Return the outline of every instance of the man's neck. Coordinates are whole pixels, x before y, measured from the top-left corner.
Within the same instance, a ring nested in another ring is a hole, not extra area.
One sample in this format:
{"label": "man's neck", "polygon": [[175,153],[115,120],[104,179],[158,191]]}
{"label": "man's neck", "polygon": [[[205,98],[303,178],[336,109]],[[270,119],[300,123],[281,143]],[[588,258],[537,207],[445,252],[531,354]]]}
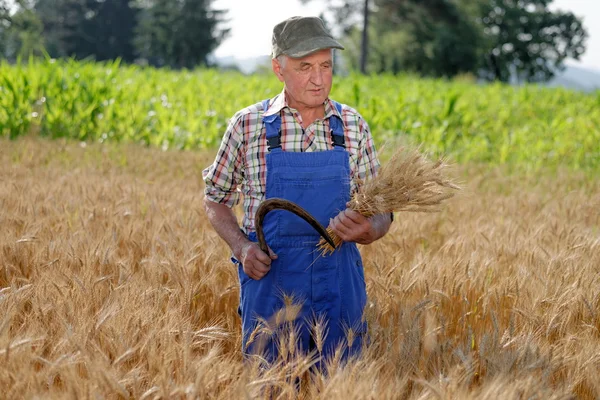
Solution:
{"label": "man's neck", "polygon": [[325,106],[324,104],[314,107],[309,107],[293,103],[295,102],[290,101],[291,99],[287,98],[288,106],[293,109],[297,110],[301,117],[302,123],[302,127],[306,128],[312,124],[315,121],[319,119],[323,119],[325,115]]}
{"label": "man's neck", "polygon": [[303,128],[307,128],[309,126],[315,121],[319,119],[324,119],[324,105],[320,105],[322,106],[316,107],[306,108],[302,110],[301,109],[297,109],[301,116],[302,120],[302,124]]}

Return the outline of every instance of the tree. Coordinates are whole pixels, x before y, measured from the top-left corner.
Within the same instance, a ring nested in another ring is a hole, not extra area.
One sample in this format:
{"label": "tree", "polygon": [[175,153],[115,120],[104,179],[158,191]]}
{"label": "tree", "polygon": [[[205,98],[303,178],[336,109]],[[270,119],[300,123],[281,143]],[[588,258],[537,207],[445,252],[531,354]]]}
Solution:
{"label": "tree", "polygon": [[46,49],[49,55],[55,58],[72,56],[79,57],[84,57],[91,52],[83,50],[81,44],[84,40],[80,37],[83,35],[83,24],[85,23],[88,3],[86,0],[37,0],[34,7],[35,12],[40,18],[42,22]]}
{"label": "tree", "polygon": [[130,62],[134,61],[135,57],[133,42],[134,36],[134,29],[137,17],[138,9],[134,7],[131,0],[108,0],[98,3],[94,17],[89,19],[85,27],[86,36],[96,38],[90,42],[90,47],[94,55],[97,60],[108,60],[119,58]]}
{"label": "tree", "polygon": [[[357,31],[357,26],[354,22],[356,15],[360,16],[362,27],[360,31],[360,48],[359,55],[352,53],[356,57],[349,60],[351,65],[356,66],[362,74],[366,74],[368,61],[370,28],[369,27],[371,5],[369,0],[345,0],[341,6],[332,6],[332,0],[328,0],[328,4],[333,11],[337,25],[341,27],[345,35],[355,35]],[[308,3],[312,0],[300,0],[304,4]],[[361,9],[360,13],[356,10]],[[323,15],[319,16],[324,19]]]}
{"label": "tree", "polygon": [[44,48],[43,41],[41,40],[43,28],[42,23],[36,14],[30,9],[20,9],[11,17],[11,25],[7,32],[7,42],[10,43],[10,47],[6,53],[7,58],[14,60],[19,57],[27,57],[31,55],[40,56],[44,55]]}
{"label": "tree", "polygon": [[[373,9],[369,11],[371,21],[368,36],[371,37],[367,62],[369,70],[373,72],[388,72],[397,73],[403,71],[417,72],[423,75],[438,76],[452,76],[462,72],[468,72],[476,70],[479,60],[478,47],[479,37],[476,25],[466,17],[461,8],[454,1],[446,0],[375,0]],[[349,50],[352,65],[357,65],[352,61],[357,57],[358,39],[364,44],[367,40],[359,39],[359,31],[364,38],[364,23],[362,30],[356,26],[343,26],[346,36],[344,42]],[[355,1],[347,1],[342,7],[345,20],[354,20],[348,16],[359,13]],[[366,50],[361,50],[361,54],[365,54]]]}
{"label": "tree", "polygon": [[221,10],[215,10],[210,7],[212,0],[149,0],[144,6],[136,31],[135,47],[139,56],[147,60],[151,64],[157,66],[167,65],[176,68],[191,68],[197,65],[207,65],[207,57],[227,36],[229,32],[228,28],[223,27],[225,11]]}
{"label": "tree", "polygon": [[0,57],[5,56],[6,52],[7,42],[7,31],[11,24],[11,17],[10,8],[7,0],[0,0]]}
{"label": "tree", "polygon": [[476,70],[478,63],[478,39],[477,30],[473,23],[467,18],[460,7],[452,0],[425,0],[421,1],[407,0],[403,1],[379,0],[378,8],[374,15],[379,35],[384,35],[388,32],[401,32],[404,38],[403,42],[399,43],[402,47],[389,54],[389,46],[378,50],[381,54],[380,58],[396,57],[386,62],[396,67],[391,72],[408,71],[430,76],[444,76],[449,77],[457,74]]}
{"label": "tree", "polygon": [[135,31],[134,47],[137,55],[146,60],[152,65],[159,67],[169,65],[174,56],[172,32],[174,30],[178,14],[178,6],[177,1],[169,0],[149,0],[143,5]]}
{"label": "tree", "polygon": [[[476,26],[463,15],[457,4],[450,0],[373,0],[370,8],[368,0],[344,0],[341,5],[334,6],[330,4],[336,16],[336,21],[344,34],[344,43],[348,50],[349,64],[362,72],[393,72],[407,71],[436,76],[449,76],[474,70],[478,62]],[[362,26],[358,21],[362,16]]]}
{"label": "tree", "polygon": [[491,0],[480,4],[481,21],[486,39],[485,63],[482,70],[483,77],[489,80],[498,80],[506,82],[512,79],[531,82],[547,81],[563,68],[564,59],[569,58],[578,59],[585,51],[585,42],[587,35],[581,21],[571,13],[549,11],[548,6],[553,0]]}
{"label": "tree", "polygon": [[133,5],[131,0],[37,0],[35,10],[42,20],[48,53],[54,57],[73,56],[77,58],[93,57],[98,60],[113,59],[119,57],[127,61],[133,61],[134,57],[133,46],[133,27],[135,26],[137,9]]}
{"label": "tree", "polygon": [[363,13],[363,24],[361,38],[361,47],[360,66],[360,70],[362,74],[366,74],[367,68],[368,50],[369,16],[370,9],[369,8],[369,0],[364,0]]}
{"label": "tree", "polygon": [[43,47],[51,57],[92,58],[98,60],[121,58],[125,61],[134,62],[137,55],[145,58],[153,65],[191,68],[199,64],[207,64],[207,56],[228,34],[229,30],[223,27],[225,11],[210,8],[212,0],[17,0],[19,11],[11,13],[9,0],[0,0],[0,50],[4,54],[20,54],[40,53]]}
{"label": "tree", "polygon": [[18,0],[13,2],[9,2],[5,0],[0,0],[0,56],[8,59],[13,62],[19,57],[26,57],[30,55],[35,55],[39,56],[43,54],[44,48],[41,38],[43,28],[40,20],[33,10],[33,0]]}
{"label": "tree", "polygon": [[[489,80],[545,81],[549,79],[562,68],[564,60],[569,57],[577,59],[584,53],[587,34],[580,20],[571,13],[553,12],[548,9],[553,0],[373,0],[373,7],[369,10],[370,28],[367,33],[370,38],[369,55],[367,59],[368,69],[373,72],[388,72],[411,71],[430,76],[452,76],[465,72],[471,72]],[[350,65],[361,68],[354,60],[358,59],[361,28],[357,17],[365,13],[361,8],[364,0],[344,0],[340,6],[331,6],[339,16],[337,20],[345,35],[344,42],[350,55]]]}

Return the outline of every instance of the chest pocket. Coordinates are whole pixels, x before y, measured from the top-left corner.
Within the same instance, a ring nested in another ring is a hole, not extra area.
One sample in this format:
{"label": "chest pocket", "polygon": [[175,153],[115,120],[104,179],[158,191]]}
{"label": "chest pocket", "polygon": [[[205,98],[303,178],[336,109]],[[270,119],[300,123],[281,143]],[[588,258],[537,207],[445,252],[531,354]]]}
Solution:
{"label": "chest pocket", "polygon": [[[326,228],[329,224],[329,220],[335,216],[344,209],[349,197],[349,183],[340,182],[340,176],[336,174],[329,175],[310,173],[297,173],[293,176],[279,175],[276,180],[275,185],[277,196],[293,202],[306,210],[313,216]],[[280,236],[317,236],[315,230],[307,223],[299,217],[286,211],[281,211],[277,218],[278,231]]]}

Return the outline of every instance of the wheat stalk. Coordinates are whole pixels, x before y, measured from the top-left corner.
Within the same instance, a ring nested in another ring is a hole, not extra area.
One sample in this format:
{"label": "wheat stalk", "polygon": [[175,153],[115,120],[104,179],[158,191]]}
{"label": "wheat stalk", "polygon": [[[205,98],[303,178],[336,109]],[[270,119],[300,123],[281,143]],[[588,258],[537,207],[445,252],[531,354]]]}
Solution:
{"label": "wheat stalk", "polygon": [[[404,211],[421,212],[432,212],[439,211],[442,202],[454,196],[456,190],[461,189],[446,176],[448,164],[442,159],[432,161],[418,149],[399,148],[385,165],[380,168],[376,177],[359,186],[358,191],[354,193],[347,207],[366,217],[370,217],[379,214]],[[322,255],[328,255],[335,250],[325,240],[321,239],[317,246]],[[338,248],[343,241],[328,227],[327,231]]]}

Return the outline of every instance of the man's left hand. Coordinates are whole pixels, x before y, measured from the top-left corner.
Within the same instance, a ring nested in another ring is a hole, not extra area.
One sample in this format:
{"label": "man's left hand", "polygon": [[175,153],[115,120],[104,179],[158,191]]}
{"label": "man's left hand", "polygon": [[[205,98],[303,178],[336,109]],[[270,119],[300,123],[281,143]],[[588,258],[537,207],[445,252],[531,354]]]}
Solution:
{"label": "man's left hand", "polygon": [[378,238],[373,225],[372,220],[351,209],[346,209],[339,213],[334,219],[330,220],[329,228],[331,228],[336,235],[346,242],[355,242],[361,244],[369,244]]}

